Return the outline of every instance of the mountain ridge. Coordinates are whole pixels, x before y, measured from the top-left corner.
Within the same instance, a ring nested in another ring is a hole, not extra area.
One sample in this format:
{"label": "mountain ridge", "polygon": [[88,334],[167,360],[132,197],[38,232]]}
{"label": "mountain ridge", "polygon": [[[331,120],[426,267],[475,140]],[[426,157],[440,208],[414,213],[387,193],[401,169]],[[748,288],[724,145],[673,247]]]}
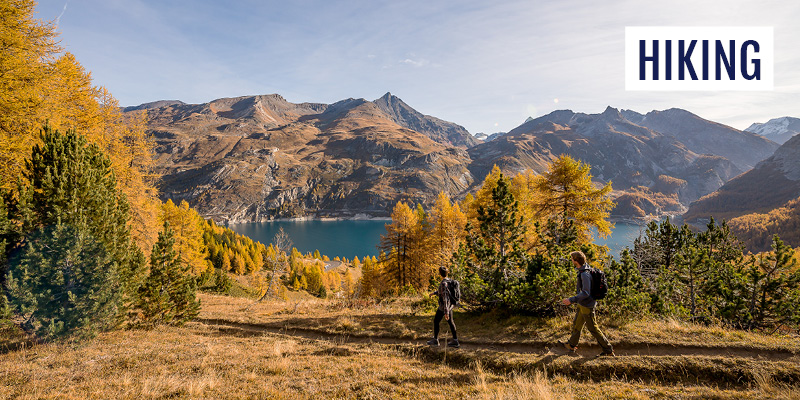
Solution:
{"label": "mountain ridge", "polygon": [[692,203],[685,217],[687,222],[710,217],[729,219],[752,213],[764,213],[784,205],[788,202],[800,197],[800,136],[794,136],[778,148],[772,156],[758,163],[754,168],[727,182],[717,190]]}
{"label": "mountain ridge", "polygon": [[[592,172],[597,183],[613,181],[616,194],[629,205],[619,208],[633,213],[622,217],[681,213],[687,204],[717,189],[746,168],[750,159],[737,163],[719,154],[696,153],[678,138],[692,135],[681,131],[682,121],[669,122],[670,118],[690,118],[694,132],[725,132],[752,142],[751,154],[771,152],[772,142],[699,117],[681,109],[657,116],[609,107],[595,115],[560,109],[536,118],[530,118],[507,133],[481,143],[459,125],[422,114],[389,92],[374,101],[350,98],[330,104],[314,103],[291,103],[278,94],[216,99],[208,103],[191,105],[180,102],[148,103],[148,130],[156,142],[156,162],[163,198],[186,199],[203,214],[227,221],[255,221],[280,217],[325,216],[345,217],[366,214],[386,217],[397,200],[429,204],[441,190],[458,199],[476,187],[496,163],[508,175],[528,169],[541,173],[559,154],[568,154],[592,165]],[[644,126],[649,115],[671,129],[669,134]],[[700,138],[691,145],[699,149],[714,148]]]}

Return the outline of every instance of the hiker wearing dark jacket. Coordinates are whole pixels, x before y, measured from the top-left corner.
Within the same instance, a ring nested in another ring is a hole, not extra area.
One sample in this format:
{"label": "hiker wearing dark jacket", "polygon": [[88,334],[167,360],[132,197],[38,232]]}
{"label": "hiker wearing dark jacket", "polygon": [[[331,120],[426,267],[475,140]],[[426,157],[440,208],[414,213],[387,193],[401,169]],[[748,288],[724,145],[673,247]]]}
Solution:
{"label": "hiker wearing dark jacket", "polygon": [[573,354],[577,348],[583,326],[585,325],[589,331],[594,337],[603,350],[598,356],[614,356],[613,348],[607,339],[596,324],[596,318],[595,314],[596,300],[591,297],[591,291],[592,279],[590,271],[591,268],[587,262],[584,253],[577,251],[570,254],[574,266],[577,272],[576,295],[562,300],[562,304],[567,305],[576,304],[578,309],[574,320],[572,326],[571,336],[567,342],[562,344]]}
{"label": "hiker wearing dark jacket", "polygon": [[429,345],[439,346],[439,338],[440,324],[443,317],[447,321],[453,338],[446,344],[450,347],[460,347],[457,336],[456,326],[454,324],[452,311],[455,304],[452,304],[449,291],[449,287],[454,281],[447,277],[449,271],[447,267],[443,266],[439,268],[439,272],[443,279],[437,290],[430,294],[438,296],[438,308],[434,318],[434,337],[426,343]]}

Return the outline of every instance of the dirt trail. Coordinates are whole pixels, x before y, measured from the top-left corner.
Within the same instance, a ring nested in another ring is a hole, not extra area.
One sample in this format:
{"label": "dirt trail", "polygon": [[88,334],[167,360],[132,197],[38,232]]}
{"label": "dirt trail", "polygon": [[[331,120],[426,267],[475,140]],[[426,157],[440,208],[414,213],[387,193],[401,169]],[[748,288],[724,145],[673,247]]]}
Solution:
{"label": "dirt trail", "polygon": [[[773,361],[785,361],[796,360],[800,363],[800,355],[787,350],[769,350],[740,347],[705,347],[698,345],[679,345],[632,343],[614,343],[614,349],[617,356],[706,356],[748,358]],[[219,328],[221,330],[246,335],[259,335],[266,332],[293,336],[316,340],[325,340],[340,343],[373,343],[405,345],[424,345],[427,339],[405,339],[396,337],[376,336],[354,336],[346,334],[332,334],[308,329],[282,328],[261,324],[235,322],[221,319],[196,319],[201,323]],[[549,354],[566,354],[566,350],[562,349],[555,343],[494,343],[476,342],[461,340],[461,348],[468,349],[542,355]],[[577,354],[584,357],[594,357],[601,349],[596,345],[581,345]]]}

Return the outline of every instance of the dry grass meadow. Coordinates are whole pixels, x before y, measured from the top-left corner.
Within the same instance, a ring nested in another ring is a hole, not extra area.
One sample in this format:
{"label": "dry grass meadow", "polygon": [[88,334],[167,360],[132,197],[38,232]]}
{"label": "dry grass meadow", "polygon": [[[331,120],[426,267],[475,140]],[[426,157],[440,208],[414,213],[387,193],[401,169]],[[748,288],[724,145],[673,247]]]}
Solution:
{"label": "dry grass meadow", "polygon": [[494,315],[472,316],[457,312],[456,318],[463,343],[461,350],[432,349],[422,343],[430,336],[432,313],[420,311],[415,299],[398,299],[381,304],[323,300],[297,296],[288,301],[255,303],[252,299],[201,294],[203,309],[198,320],[184,326],[110,332],[84,342],[32,344],[8,333],[0,342],[0,398],[27,399],[249,399],[453,399],[648,399],[653,398],[710,399],[800,399],[800,344],[796,335],[769,335],[688,324],[680,321],[640,321],[606,327],[607,334],[617,346],[618,358],[593,358],[598,348],[582,342],[578,357],[572,357],[551,346],[566,335],[570,318],[540,319]]}

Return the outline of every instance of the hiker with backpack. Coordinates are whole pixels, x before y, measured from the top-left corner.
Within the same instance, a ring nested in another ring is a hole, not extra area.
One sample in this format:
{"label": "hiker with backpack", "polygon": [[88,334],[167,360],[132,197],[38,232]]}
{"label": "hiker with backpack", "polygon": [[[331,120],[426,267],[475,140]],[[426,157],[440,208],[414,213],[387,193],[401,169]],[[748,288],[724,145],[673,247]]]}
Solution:
{"label": "hiker with backpack", "polygon": [[447,342],[447,346],[456,348],[460,347],[455,324],[453,320],[453,315],[452,310],[460,302],[460,286],[458,281],[448,278],[448,268],[442,265],[439,270],[442,280],[436,292],[430,295],[438,295],[438,308],[434,318],[434,337],[426,343],[433,346],[439,346],[439,339],[440,324],[443,317],[448,323],[452,337],[450,341]]}
{"label": "hiker with backpack", "polygon": [[598,299],[605,297],[607,286],[604,273],[600,270],[592,268],[586,261],[586,257],[582,251],[576,251],[569,254],[577,273],[577,295],[562,300],[563,305],[577,304],[577,311],[572,326],[571,335],[567,343],[561,343],[571,354],[575,354],[584,324],[603,349],[599,356],[614,356],[613,348],[596,323],[595,307]]}

